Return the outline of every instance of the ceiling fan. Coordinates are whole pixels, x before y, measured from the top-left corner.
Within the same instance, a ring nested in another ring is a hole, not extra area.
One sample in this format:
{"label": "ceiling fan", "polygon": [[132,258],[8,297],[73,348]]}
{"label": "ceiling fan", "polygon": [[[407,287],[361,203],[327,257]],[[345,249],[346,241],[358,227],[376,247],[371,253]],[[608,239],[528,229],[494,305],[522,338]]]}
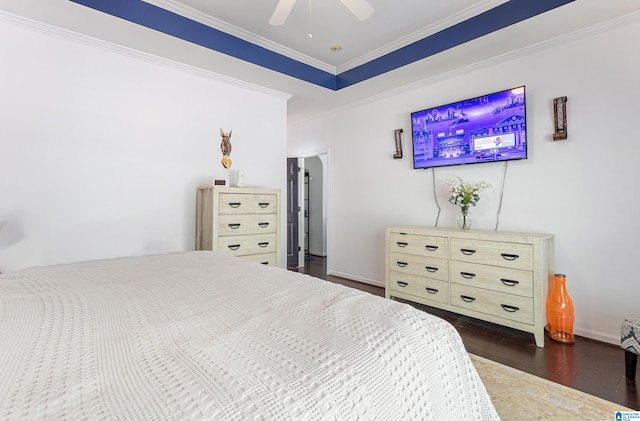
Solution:
{"label": "ceiling fan", "polygon": [[[348,9],[360,20],[366,20],[373,14],[375,10],[367,0],[340,0],[343,5]],[[269,22],[272,25],[276,26],[284,24],[297,0],[280,0],[274,11]]]}

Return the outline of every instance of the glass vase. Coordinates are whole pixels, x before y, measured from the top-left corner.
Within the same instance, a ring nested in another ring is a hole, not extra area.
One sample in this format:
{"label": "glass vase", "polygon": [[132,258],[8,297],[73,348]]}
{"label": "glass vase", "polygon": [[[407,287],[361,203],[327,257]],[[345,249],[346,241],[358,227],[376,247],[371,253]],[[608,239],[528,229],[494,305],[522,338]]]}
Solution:
{"label": "glass vase", "polygon": [[457,215],[456,220],[458,228],[464,230],[470,230],[472,222],[471,218],[471,214],[470,210],[468,206],[464,206],[459,208],[460,209]]}
{"label": "glass vase", "polygon": [[549,336],[555,341],[568,344],[573,344],[575,340],[573,332],[574,318],[574,308],[572,300],[568,293],[566,285],[566,276],[562,274],[555,274],[553,288],[550,292],[547,299],[547,327]]}

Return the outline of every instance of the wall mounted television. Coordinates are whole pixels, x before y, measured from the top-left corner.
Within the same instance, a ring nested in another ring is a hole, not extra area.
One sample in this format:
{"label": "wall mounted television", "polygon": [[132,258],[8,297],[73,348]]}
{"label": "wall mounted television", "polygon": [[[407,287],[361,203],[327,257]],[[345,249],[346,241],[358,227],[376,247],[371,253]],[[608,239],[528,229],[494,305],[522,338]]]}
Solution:
{"label": "wall mounted television", "polygon": [[414,169],[488,162],[527,159],[525,85],[510,89],[431,108],[411,113],[413,156]]}

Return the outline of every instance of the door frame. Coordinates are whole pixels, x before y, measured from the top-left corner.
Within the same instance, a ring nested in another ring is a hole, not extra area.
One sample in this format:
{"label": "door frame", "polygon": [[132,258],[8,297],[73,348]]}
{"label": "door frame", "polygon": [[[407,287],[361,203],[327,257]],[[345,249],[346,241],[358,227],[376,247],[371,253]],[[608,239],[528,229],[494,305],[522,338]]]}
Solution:
{"label": "door frame", "polygon": [[[298,174],[298,190],[299,197],[304,197],[304,159],[307,158],[326,156],[326,162],[323,161],[323,208],[325,212],[326,223],[324,229],[325,229],[327,257],[326,255],[327,269],[331,267],[331,254],[330,227],[331,222],[330,213],[330,149],[324,149],[308,153],[298,155],[298,164],[301,169]],[[302,201],[301,211],[298,216],[298,222],[299,226],[298,233],[298,240],[299,244],[304,244],[304,229],[299,229],[304,226],[304,215],[305,209],[304,200]],[[299,267],[304,267],[304,247],[300,248],[298,262]]]}
{"label": "door frame", "polygon": [[299,192],[299,174],[300,170],[299,166],[300,158],[287,158],[287,164],[286,215],[286,228],[287,236],[286,253],[287,267],[293,267],[295,262],[295,267],[300,267],[299,252],[300,248],[298,242],[299,238],[298,231],[300,229],[299,220],[299,215],[301,211]]}

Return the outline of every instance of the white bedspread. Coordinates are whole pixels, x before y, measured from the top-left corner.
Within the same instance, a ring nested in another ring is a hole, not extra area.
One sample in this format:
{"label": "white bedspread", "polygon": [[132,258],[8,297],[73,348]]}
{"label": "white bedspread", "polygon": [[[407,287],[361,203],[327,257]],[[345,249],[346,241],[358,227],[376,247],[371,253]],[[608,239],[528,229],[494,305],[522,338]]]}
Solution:
{"label": "white bedspread", "polygon": [[0,276],[0,420],[178,420],[205,419],[228,420],[468,420],[499,419],[457,333],[449,323],[406,305],[301,274],[248,262],[227,255],[202,251],[35,268]]}

